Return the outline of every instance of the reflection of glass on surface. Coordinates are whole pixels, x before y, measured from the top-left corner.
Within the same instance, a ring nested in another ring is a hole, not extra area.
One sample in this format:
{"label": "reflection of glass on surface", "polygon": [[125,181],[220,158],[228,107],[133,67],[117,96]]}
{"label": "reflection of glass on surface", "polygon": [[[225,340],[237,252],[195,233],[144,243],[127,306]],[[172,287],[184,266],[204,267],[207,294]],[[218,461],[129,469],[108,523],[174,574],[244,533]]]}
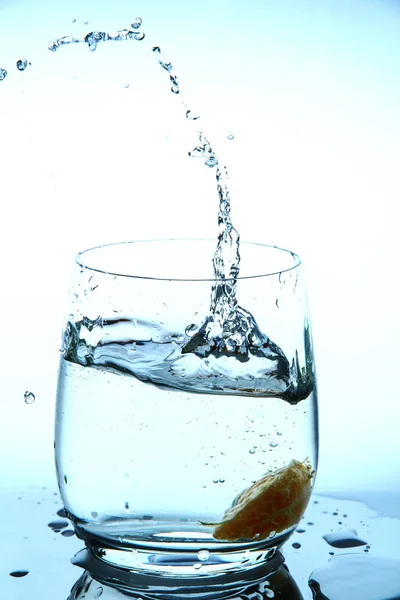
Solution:
{"label": "reflection of glass on surface", "polygon": [[[103,563],[97,560],[86,551],[82,551],[83,556],[77,564],[91,570],[84,571],[73,587],[67,600],[94,600],[100,597],[104,600],[115,600],[127,597],[121,591],[129,592],[129,596],[138,600],[142,600],[144,596],[133,591],[135,579],[129,572],[111,568]],[[278,551],[272,566],[273,572],[268,574],[268,579],[260,577],[252,584],[245,588],[241,587],[234,592],[227,587],[225,592],[217,596],[221,598],[227,597],[232,598],[232,593],[237,593],[237,599],[244,600],[265,600],[278,597],[282,600],[303,600],[303,597],[295,581],[283,561],[283,558]],[[188,596],[182,595],[175,595],[172,589],[168,591],[164,590],[154,598],[183,598]],[[151,587],[148,591],[151,598]]]}
{"label": "reflection of glass on surface", "polygon": [[[317,432],[316,389],[311,337],[304,286],[298,257],[286,251],[255,244],[241,244],[241,277],[238,281],[238,301],[256,319],[260,337],[253,336],[239,353],[211,346],[205,356],[197,343],[191,349],[189,344],[209,315],[209,300],[212,281],[206,277],[215,242],[171,240],[122,244],[95,249],[79,255],[74,274],[60,366],[56,426],[56,456],[59,484],[65,507],[78,533],[103,561],[135,570],[180,577],[208,577],[245,572],[265,563],[293,531],[308,503],[317,464]],[[178,554],[177,561],[168,554],[171,550]]]}

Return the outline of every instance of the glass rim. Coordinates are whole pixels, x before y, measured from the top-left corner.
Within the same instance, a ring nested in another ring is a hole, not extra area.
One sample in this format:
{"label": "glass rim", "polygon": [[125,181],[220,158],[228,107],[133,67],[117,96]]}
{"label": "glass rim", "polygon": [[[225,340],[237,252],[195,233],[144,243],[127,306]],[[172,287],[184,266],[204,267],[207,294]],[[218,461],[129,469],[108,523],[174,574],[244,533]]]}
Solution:
{"label": "glass rim", "polygon": [[[214,243],[216,248],[218,240],[209,238],[154,238],[150,239],[141,239],[116,242],[94,246],[78,252],[75,258],[75,263],[81,268],[95,273],[99,273],[116,277],[123,277],[129,279],[134,279],[154,281],[185,282],[199,282],[234,281],[233,277],[218,279],[214,277],[181,277],[164,277],[137,275],[97,268],[86,264],[82,258],[84,255],[97,250],[119,246],[127,246],[144,243],[185,242],[201,242]],[[294,252],[276,245],[265,244],[260,242],[252,242],[240,240],[239,253],[242,246],[257,246],[264,249],[273,249],[291,256],[293,260],[293,265],[285,268],[253,275],[237,276],[236,281],[262,278],[275,276],[292,271],[298,268],[302,263],[300,256]]]}

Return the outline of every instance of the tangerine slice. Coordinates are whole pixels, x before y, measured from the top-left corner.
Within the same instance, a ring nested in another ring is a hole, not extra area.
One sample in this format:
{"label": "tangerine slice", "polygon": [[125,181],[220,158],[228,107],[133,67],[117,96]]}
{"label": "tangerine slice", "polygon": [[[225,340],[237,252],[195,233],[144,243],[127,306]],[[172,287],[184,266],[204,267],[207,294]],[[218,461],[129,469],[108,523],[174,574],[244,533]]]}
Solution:
{"label": "tangerine slice", "polygon": [[287,466],[267,474],[237,496],[232,505],[225,513],[221,522],[205,524],[214,526],[213,537],[217,539],[229,541],[262,539],[270,536],[273,532],[279,533],[297,524],[306,509],[312,490],[312,480],[314,472],[308,460],[302,462],[293,459]]}

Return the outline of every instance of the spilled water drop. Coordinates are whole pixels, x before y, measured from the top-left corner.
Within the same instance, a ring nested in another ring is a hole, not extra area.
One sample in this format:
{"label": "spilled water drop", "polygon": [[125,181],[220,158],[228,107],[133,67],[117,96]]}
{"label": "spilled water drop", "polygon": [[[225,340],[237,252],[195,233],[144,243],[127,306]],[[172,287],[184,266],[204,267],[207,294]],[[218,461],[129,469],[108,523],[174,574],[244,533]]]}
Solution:
{"label": "spilled water drop", "polygon": [[35,400],[35,396],[32,392],[28,391],[27,390],[24,394],[24,400],[26,404],[32,404]]}
{"label": "spilled water drop", "polygon": [[48,527],[52,529],[53,531],[57,533],[61,531],[63,529],[67,527],[68,527],[69,523],[68,521],[64,521],[58,520],[60,521],[53,521],[49,523],[48,522]]}
{"label": "spilled water drop", "polygon": [[61,535],[65,537],[73,537],[75,534],[74,530],[73,530],[68,529],[61,532]]}
{"label": "spilled water drop", "polygon": [[327,566],[314,571],[309,577],[309,585],[313,592],[314,600],[354,600],[358,599],[367,600],[394,600],[400,598],[400,560],[361,554],[343,554],[332,557]]}
{"label": "spilled water drop", "polygon": [[294,542],[292,545],[292,546],[294,549],[298,549],[301,548],[301,544],[297,542]]}
{"label": "spilled water drop", "polygon": [[341,530],[328,533],[322,536],[327,543],[333,547],[340,548],[348,548],[360,546],[364,546],[368,543],[359,538],[355,529],[348,528]]}

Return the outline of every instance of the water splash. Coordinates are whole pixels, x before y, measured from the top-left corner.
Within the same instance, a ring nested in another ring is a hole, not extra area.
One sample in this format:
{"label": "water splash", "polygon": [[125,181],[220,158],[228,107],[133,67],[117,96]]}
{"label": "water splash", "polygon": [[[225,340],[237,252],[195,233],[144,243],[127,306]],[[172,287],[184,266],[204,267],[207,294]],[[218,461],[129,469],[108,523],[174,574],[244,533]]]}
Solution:
{"label": "water splash", "polygon": [[[291,402],[290,393],[293,393],[293,403],[309,396],[315,385],[315,380],[311,359],[304,374],[297,361],[290,365],[282,350],[261,331],[251,313],[239,305],[236,298],[237,284],[240,270],[239,233],[233,225],[231,217],[231,204],[228,180],[228,170],[221,162],[205,135],[198,130],[198,144],[189,153],[190,157],[202,159],[208,168],[215,169],[216,185],[219,204],[218,220],[219,230],[218,241],[213,260],[214,282],[211,292],[209,315],[198,330],[182,348],[182,357],[188,356],[190,362],[195,355],[200,360],[211,355],[217,359],[224,357],[225,363],[220,360],[219,364],[223,371],[230,372],[230,367],[225,360],[230,356],[234,356],[241,361],[248,361],[252,356],[255,361],[266,360],[266,370],[280,381],[279,389],[286,388],[286,399]],[[54,52],[62,45],[84,42],[93,52],[101,41],[120,41],[129,39],[142,40],[145,34],[138,30],[142,23],[139,16],[131,24],[132,29],[123,29],[113,33],[94,31],[87,34],[83,40],[69,36],[53,40],[49,44],[49,49]],[[168,73],[171,92],[180,96],[180,88],[178,78],[170,61],[163,59],[160,46],[153,46],[152,50],[161,68]],[[191,121],[196,121],[201,117],[190,109],[181,98],[186,118]],[[184,377],[185,365],[179,367],[181,377]],[[307,329],[305,336],[310,335]],[[229,132],[228,137],[234,135]]]}
{"label": "water splash", "polygon": [[137,31],[137,27],[136,29],[123,29],[113,33],[109,33],[100,31],[93,31],[88,33],[83,39],[70,36],[66,36],[49,41],[48,48],[49,50],[55,52],[60,46],[78,43],[84,43],[88,45],[90,51],[95,51],[99,42],[112,41],[123,41],[133,39],[137,41],[143,40],[145,36],[144,32]]}
{"label": "water splash", "polygon": [[7,74],[7,70],[3,68],[0,68],[0,81],[2,81],[6,78]]}
{"label": "water splash", "polygon": [[16,66],[19,71],[23,71],[27,68],[28,64],[28,62],[26,58],[21,58],[23,59],[19,59],[16,63]]}

